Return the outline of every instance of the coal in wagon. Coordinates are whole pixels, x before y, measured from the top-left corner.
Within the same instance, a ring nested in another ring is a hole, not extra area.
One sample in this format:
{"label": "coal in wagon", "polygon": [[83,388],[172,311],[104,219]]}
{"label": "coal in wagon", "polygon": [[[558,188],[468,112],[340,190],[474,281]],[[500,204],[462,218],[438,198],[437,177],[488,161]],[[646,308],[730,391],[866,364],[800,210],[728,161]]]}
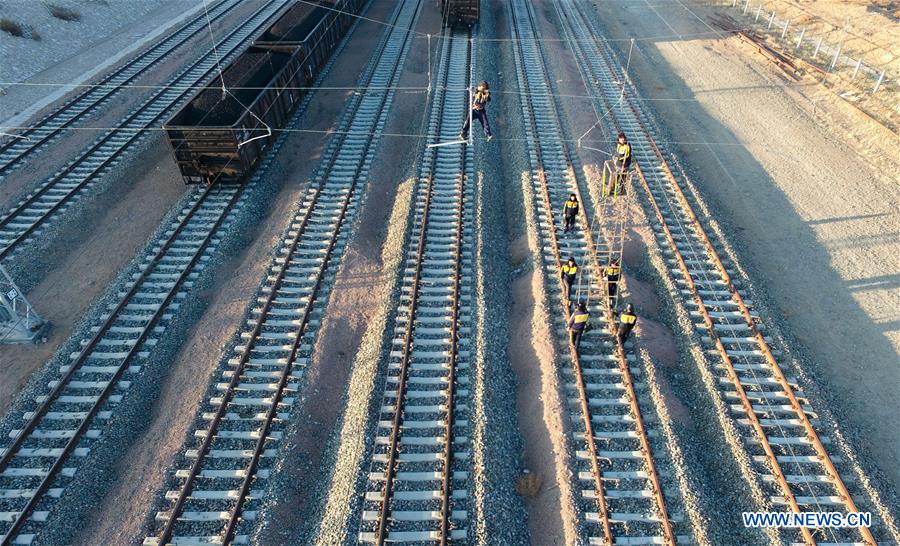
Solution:
{"label": "coal in wagon", "polygon": [[445,24],[450,27],[472,26],[478,22],[480,14],[480,0],[442,0],[441,6]]}

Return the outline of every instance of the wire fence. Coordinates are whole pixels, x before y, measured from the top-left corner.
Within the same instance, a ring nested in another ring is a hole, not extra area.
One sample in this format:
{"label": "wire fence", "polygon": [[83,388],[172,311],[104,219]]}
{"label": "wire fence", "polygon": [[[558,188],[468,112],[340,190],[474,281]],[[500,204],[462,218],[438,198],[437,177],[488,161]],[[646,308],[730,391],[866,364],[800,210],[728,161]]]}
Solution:
{"label": "wire fence", "polygon": [[751,0],[723,0],[744,17],[751,20],[753,27],[774,36],[786,49],[792,50],[795,55],[810,61],[828,72],[834,73],[840,70],[850,70],[850,80],[861,78],[869,78],[871,87],[867,85],[871,94],[884,90],[889,82],[898,83],[898,79],[888,72],[887,68],[874,66],[866,63],[861,53],[857,59],[845,51],[843,41],[836,44],[826,42],[823,37],[810,34],[807,26],[793,25],[791,19],[780,19],[774,10],[770,11],[761,4],[752,5]]}

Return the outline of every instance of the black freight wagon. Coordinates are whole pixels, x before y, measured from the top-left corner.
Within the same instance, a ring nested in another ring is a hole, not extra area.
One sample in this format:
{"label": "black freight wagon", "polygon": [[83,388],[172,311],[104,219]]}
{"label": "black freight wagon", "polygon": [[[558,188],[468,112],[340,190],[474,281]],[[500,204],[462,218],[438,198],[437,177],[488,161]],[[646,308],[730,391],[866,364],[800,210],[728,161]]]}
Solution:
{"label": "black freight wagon", "polygon": [[471,26],[478,22],[480,14],[480,0],[442,0],[442,11],[446,25],[451,27],[464,26]]}
{"label": "black freight wagon", "polygon": [[308,89],[350,25],[350,15],[342,12],[354,10],[360,0],[321,1],[322,7],[299,2],[288,10],[251,46],[222,71],[226,92],[222,92],[222,79],[217,77],[164,124],[169,144],[186,184],[237,183],[246,180],[292,116]]}
{"label": "black freight wagon", "polygon": [[354,21],[353,15],[364,0],[321,0],[317,6],[302,2],[294,5],[254,42],[254,45],[280,50],[290,50],[300,48],[303,61],[304,78],[306,87],[312,84],[338,44]]}

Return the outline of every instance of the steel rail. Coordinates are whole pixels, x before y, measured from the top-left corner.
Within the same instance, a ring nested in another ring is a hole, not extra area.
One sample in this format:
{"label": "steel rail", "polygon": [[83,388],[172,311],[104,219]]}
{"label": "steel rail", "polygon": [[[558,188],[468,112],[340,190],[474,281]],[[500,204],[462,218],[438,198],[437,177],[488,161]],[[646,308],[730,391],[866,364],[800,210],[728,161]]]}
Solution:
{"label": "steel rail", "polygon": [[[635,160],[634,165],[639,179],[647,194],[667,238],[674,251],[679,265],[684,273],[684,277],[695,300],[705,323],[727,368],[728,374],[734,384],[742,405],[751,421],[753,427],[760,437],[763,448],[773,467],[773,471],[777,481],[782,488],[794,512],[801,512],[800,508],[789,486],[775,454],[765,434],[748,397],[738,378],[730,357],[716,332],[713,321],[701,299],[697,288],[690,274],[683,257],[677,247],[654,196],[639,164]],[[665,169],[668,176],[672,177],[664,158],[655,145],[652,136],[640,121],[647,140],[656,151],[661,166]],[[814,545],[815,541],[807,528],[800,529],[808,543]],[[601,89],[601,96],[606,107],[612,112],[613,104]],[[614,117],[610,118],[617,131],[622,131],[619,119]],[[580,54],[586,57],[582,41],[575,40]],[[572,16],[568,10],[560,10],[565,18]],[[624,98],[629,95],[620,81]],[[604,57],[610,70],[615,74],[609,60]],[[630,99],[627,104],[633,108]],[[585,62],[582,66],[590,66]],[[596,76],[591,80],[596,82]],[[635,116],[640,120],[635,110]],[[581,11],[575,11],[580,15]]]}
{"label": "steel rail", "polygon": [[[655,155],[669,182],[668,186],[673,190],[695,233],[701,240],[718,273],[729,291],[732,301],[737,305],[746,324],[763,353],[765,359],[801,423],[820,460],[850,512],[859,512],[857,507],[789,383],[776,360],[768,344],[760,333],[746,303],[734,285],[729,274],[660,149],[656,144],[651,132],[643,121],[642,116],[635,106],[625,82],[617,78],[622,94]],[[709,335],[714,342],[749,420],[754,429],[771,465],[776,479],[791,507],[796,512],[802,511],[782,470],[779,462],[738,376],[732,360],[719,335],[682,254],[675,241],[649,183],[639,165],[635,162],[636,171],[683,274],[684,279],[709,331]],[[594,33],[590,33],[611,74],[616,75],[615,63]],[[869,545],[877,544],[868,528],[860,527],[859,532]],[[816,542],[808,528],[802,526],[801,531],[807,543],[812,544]],[[606,94],[601,91],[601,95],[609,110],[613,108]],[[585,19],[576,1],[574,11],[581,17]],[[616,128],[620,127],[618,118],[613,118]]]}
{"label": "steel rail", "polygon": [[[415,258],[416,263],[411,292],[412,296],[404,338],[395,406],[392,424],[383,498],[376,530],[375,544],[382,546],[388,539],[388,529],[393,481],[396,474],[399,449],[400,432],[403,424],[403,406],[405,399],[409,367],[412,356],[413,336],[422,269],[425,259],[427,232],[435,181],[435,177],[429,174]],[[444,546],[448,543],[450,514],[452,447],[453,437],[455,373],[458,343],[457,336],[458,329],[463,212],[466,152],[460,155],[461,174],[458,179],[457,190],[460,196],[457,205],[457,223],[454,261],[456,267],[451,305],[454,309],[451,318],[450,334],[451,346],[448,370],[448,391],[443,456],[443,473],[441,481],[441,510],[438,543]],[[440,81],[447,81],[450,66],[449,57],[441,63],[444,73]],[[428,172],[433,173],[437,167],[438,154],[432,154]],[[438,103],[438,118],[443,124],[445,100]],[[439,135],[441,126],[433,128]],[[460,144],[467,150],[468,144]],[[472,52],[468,50],[469,58]]]}
{"label": "steel rail", "polygon": [[[616,347],[616,355],[623,378],[641,446],[641,450],[644,454],[660,517],[663,534],[667,544],[672,545],[676,544],[676,537],[671,525],[659,476],[650,448],[649,441],[641,411],[637,401],[637,397],[626,356],[625,348],[618,335],[618,326],[616,322],[614,310],[610,304],[608,298],[602,297],[606,310],[607,319],[610,325]],[[595,274],[602,275],[603,265],[596,253],[597,246],[594,241],[584,207],[581,207],[581,219],[584,225],[584,232],[588,240],[588,248],[593,262]],[[574,189],[579,201],[585,203],[576,183]],[[620,275],[619,286],[624,286],[624,276]],[[604,276],[604,282],[600,284],[608,289],[606,280]]]}
{"label": "steel rail", "polygon": [[[190,87],[176,92],[174,98],[164,99],[170,92],[170,86],[158,91],[128,115],[118,126],[134,133],[117,143],[117,130],[108,131],[62,170],[48,179],[36,190],[0,219],[0,233],[12,227],[12,237],[0,246],[0,260],[9,256],[40,227],[107,168],[120,158],[125,152],[145,134],[141,129],[159,120],[193,91]],[[240,51],[246,39],[265,27],[268,22],[279,15],[289,0],[276,0],[281,3],[273,10],[267,2],[218,42],[217,49],[231,41],[237,39],[227,50],[210,50],[181,71],[172,81],[190,77],[191,71],[202,70],[201,74],[193,79],[197,82],[206,81],[216,75],[219,62],[225,62]],[[35,205],[71,175],[77,179],[73,186],[64,190],[66,194],[52,199],[52,204],[41,208]],[[149,116],[146,122],[138,122],[137,127],[127,127],[131,122]],[[111,152],[105,152],[101,149],[112,146]],[[29,224],[24,228],[13,227],[20,224]],[[155,103],[168,100],[162,107]],[[86,173],[76,171],[87,167]],[[28,218],[36,214],[37,218],[33,220]],[[209,68],[202,68],[208,64]]]}
{"label": "steel rail", "polygon": [[[103,390],[48,471],[1,541],[0,546],[11,545],[33,509],[55,479],[68,457],[74,450],[117,385],[122,375],[173,300],[223,223],[243,192],[242,187],[236,189],[222,213],[166,295],[163,301],[147,323],[139,337],[127,354],[119,363],[117,369]],[[7,468],[25,442],[32,434],[83,364],[88,360],[92,352],[139,289],[151,270],[158,265],[175,241],[212,193],[223,191],[222,187],[208,187],[134,281],[132,285],[85,347],[41,405],[34,412],[26,424],[19,432],[0,460],[0,475]]]}
{"label": "steel rail", "polygon": [[[447,419],[445,427],[445,440],[443,457],[445,472],[442,480],[440,545],[445,546],[449,542],[450,536],[449,522],[452,514],[450,504],[452,494],[451,487],[452,472],[451,468],[453,457],[452,447],[453,441],[453,426],[455,419],[455,390],[456,374],[455,365],[451,365],[448,370]],[[452,315],[450,330],[450,336],[451,344],[450,353],[455,361],[458,350],[459,307],[461,299],[460,289],[462,262],[463,220],[463,209],[466,175],[462,174],[457,189],[460,195],[457,210],[457,216],[460,220],[457,225],[455,262],[457,267],[454,283],[452,299],[455,311]],[[465,157],[461,162],[465,174]]]}
{"label": "steel rail", "polygon": [[[590,410],[578,352],[569,337],[567,344],[573,368],[582,418],[586,443],[589,450],[597,504],[605,544],[613,544],[613,538],[601,468],[594,438],[593,425],[590,415]],[[551,203],[544,170],[540,169],[539,176],[541,181],[542,195],[551,226],[555,226],[552,216],[553,207]],[[511,2],[510,9],[513,22],[512,28],[515,33],[518,55],[518,59],[523,59],[523,43],[520,33],[519,22]],[[537,139],[537,127],[532,105],[528,100],[522,103],[533,113],[526,122],[530,122],[533,135]],[[530,86],[527,79],[523,77],[520,82],[520,86],[524,91],[524,96],[531,97]],[[555,228],[549,230],[552,246],[558,255],[558,243]],[[564,319],[567,325],[571,317],[569,306],[564,304]],[[532,149],[542,163],[543,160],[539,146],[535,145]],[[519,72],[524,72],[524,60],[520,60]],[[563,290],[562,279],[559,279],[560,290]],[[567,164],[571,164],[566,157]],[[529,10],[529,20],[531,15]]]}
{"label": "steel rail", "polygon": [[[208,432],[198,450],[198,455],[191,467],[190,472],[172,509],[171,514],[159,537],[159,545],[167,544],[172,535],[178,517],[192,490],[192,486],[202,467],[206,456],[215,438],[215,433],[228,409],[228,405],[235,393],[256,342],[267,317],[267,313],[275,300],[293,256],[323,189],[321,184],[315,191],[310,207],[306,209],[300,227],[293,235],[288,252],[283,264],[279,269],[271,291],[267,297],[251,332],[250,340],[239,358],[238,364],[223,396],[223,400],[207,428]],[[347,192],[338,221],[338,229],[332,235],[329,241],[322,267],[317,275],[311,297],[307,301],[301,324],[297,328],[298,334],[292,342],[287,363],[279,377],[279,382],[271,405],[264,418],[259,440],[256,444],[246,476],[243,481],[224,534],[223,544],[228,544],[232,537],[260,457],[261,457],[271,424],[274,419],[301,342],[308,323],[312,306],[331,258],[331,253],[350,202],[351,193]]]}
{"label": "steel rail", "polygon": [[[144,74],[169,55],[199,33],[207,29],[207,12],[201,13],[151,46],[105,75],[100,80],[49,113],[31,127],[14,134],[12,138],[0,146],[0,181],[18,163],[80,119],[118,94],[128,84]],[[241,2],[234,0],[218,0],[217,4],[208,8],[209,23],[216,22],[239,6]],[[43,127],[51,122],[57,124],[50,128]]]}
{"label": "steel rail", "polygon": [[433,190],[433,178],[430,178],[426,192],[426,200],[424,204],[424,211],[420,229],[415,272],[413,279],[413,301],[410,307],[410,318],[404,336],[403,352],[399,375],[400,381],[398,386],[390,437],[390,446],[387,464],[384,493],[379,519],[376,531],[376,545],[381,546],[386,542],[388,522],[390,511],[390,499],[396,468],[400,431],[402,424],[402,407],[405,394],[408,374],[408,369],[411,357],[415,312],[417,305],[417,297],[423,262],[422,258],[425,251],[426,232]]}
{"label": "steel rail", "polygon": [[[664,496],[652,454],[624,348],[617,335],[613,311],[606,298],[601,298],[606,304],[607,316],[615,341],[615,353],[632,414],[654,495],[666,544],[675,545],[676,538],[669,519]],[[585,430],[586,442],[589,446],[599,509],[605,542],[611,546],[615,542],[605,500],[605,492],[594,437],[593,428],[580,357],[570,338],[568,346],[573,366]],[[579,220],[582,225],[582,232],[587,241],[588,254],[591,258],[593,275],[601,275],[603,267],[596,253],[596,246],[587,216],[586,203],[576,181],[569,189],[583,205],[579,211]],[[562,256],[555,229],[556,223],[545,172],[542,168],[538,173],[549,226],[555,226],[548,230],[551,244],[557,263],[562,263]],[[516,42],[520,51],[519,59],[524,59],[523,46],[516,9],[512,9]],[[529,119],[535,141],[541,141],[533,105],[530,101],[525,104],[531,112]],[[567,146],[561,146],[561,153],[568,168],[572,169],[572,163]],[[538,159],[539,164],[543,165],[543,155],[540,145],[535,145],[532,150]],[[561,301],[566,324],[571,317],[569,306]],[[523,78],[524,97],[532,96],[527,78]],[[552,87],[542,61],[542,73],[547,89]],[[536,28],[531,10],[526,8],[530,28]],[[556,277],[560,289],[564,294],[562,278]],[[553,115],[557,112],[555,108],[551,108]],[[557,117],[555,124],[560,125]],[[523,62],[522,70],[526,70]]]}
{"label": "steel rail", "polygon": [[[262,331],[279,296],[295,255],[309,236],[308,228],[313,217],[322,213],[318,204],[324,193],[334,190],[328,185],[330,173],[338,168],[342,146],[356,137],[352,131],[339,131],[328,147],[332,153],[327,155],[318,175],[319,182],[312,190],[312,195],[303,197],[302,218],[297,226],[292,222],[290,241],[276,261],[275,279],[266,289],[268,293],[248,335],[249,340],[242,350],[216,410],[205,431],[204,440],[196,451],[196,456],[160,534],[148,540],[163,546],[173,539],[175,527],[193,490],[233,399],[241,387],[245,372],[250,365],[253,351],[262,338]],[[368,168],[368,161],[377,139],[368,137],[361,151],[355,152],[358,156],[350,187],[345,191],[341,190],[343,197],[317,273],[303,309],[301,322],[293,329],[296,333],[291,343],[272,398],[263,416],[257,439],[229,514],[221,540],[226,545],[233,541],[261,459],[264,455],[266,443],[291,377],[322,286],[332,260],[336,246],[343,233],[342,227],[347,220],[356,195],[356,187]],[[370,124],[377,124],[387,108],[392,94],[384,90],[373,113],[369,112],[372,106],[356,95],[342,117],[348,129],[359,116],[371,118]],[[391,82],[398,78],[403,62],[390,62],[387,77]],[[420,1],[409,2],[410,8],[396,10],[394,24],[410,9],[414,16]],[[390,50],[401,56],[406,49],[411,33],[407,30],[399,47],[395,46]],[[378,64],[374,59],[364,73],[367,81],[375,77]],[[381,56],[387,55],[387,39],[381,50]],[[342,168],[341,178],[348,176]]]}

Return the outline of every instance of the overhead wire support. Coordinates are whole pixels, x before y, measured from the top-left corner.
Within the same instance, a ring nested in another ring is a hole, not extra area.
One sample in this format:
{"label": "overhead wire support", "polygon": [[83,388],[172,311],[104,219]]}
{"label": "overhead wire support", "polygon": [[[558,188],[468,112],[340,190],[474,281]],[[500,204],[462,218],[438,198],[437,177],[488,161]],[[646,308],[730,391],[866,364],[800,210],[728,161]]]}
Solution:
{"label": "overhead wire support", "polygon": [[0,344],[25,343],[46,341],[43,332],[48,325],[34,309],[25,296],[4,267],[0,264]]}

